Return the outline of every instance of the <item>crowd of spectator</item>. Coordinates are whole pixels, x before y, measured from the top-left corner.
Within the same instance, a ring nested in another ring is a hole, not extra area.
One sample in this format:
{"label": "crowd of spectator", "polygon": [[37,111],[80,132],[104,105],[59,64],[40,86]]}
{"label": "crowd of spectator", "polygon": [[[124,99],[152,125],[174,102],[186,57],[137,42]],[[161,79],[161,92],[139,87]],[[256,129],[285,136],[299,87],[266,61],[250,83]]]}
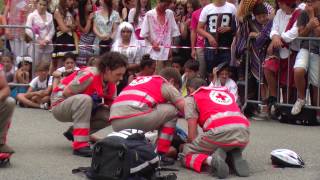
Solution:
{"label": "crowd of spectator", "polygon": [[[0,19],[0,23],[6,25],[22,25],[30,28],[1,28],[0,34],[3,38],[1,44],[2,48],[0,62],[4,67],[6,78],[9,83],[26,84],[30,86],[16,86],[11,88],[11,96],[15,97],[21,106],[46,109],[50,109],[50,95],[52,88],[58,84],[60,79],[85,66],[94,66],[99,55],[109,51],[119,52],[128,58],[128,67],[125,77],[118,85],[118,92],[136,77],[157,74],[162,67],[171,66],[179,70],[182,75],[182,95],[188,95],[186,85],[190,79],[197,77],[206,80],[207,84],[213,87],[226,86],[231,93],[235,95],[239,104],[244,100],[238,93],[237,81],[244,79],[246,51],[250,51],[249,56],[249,98],[257,98],[258,93],[268,107],[271,114],[275,112],[275,107],[279,94],[277,90],[278,71],[280,74],[279,79],[282,92],[283,102],[288,102],[294,104],[291,114],[298,114],[306,103],[306,90],[310,83],[312,91],[311,104],[316,105],[317,99],[317,89],[319,85],[319,46],[317,41],[299,41],[296,37],[317,37],[320,33],[320,0],[308,0],[304,2],[297,0],[276,0],[273,5],[263,0],[216,0],[212,2],[208,0],[157,0],[155,7],[150,0],[5,0],[5,7]],[[250,115],[259,114],[260,109],[255,106],[248,106]],[[250,39],[251,45],[246,45]]]}

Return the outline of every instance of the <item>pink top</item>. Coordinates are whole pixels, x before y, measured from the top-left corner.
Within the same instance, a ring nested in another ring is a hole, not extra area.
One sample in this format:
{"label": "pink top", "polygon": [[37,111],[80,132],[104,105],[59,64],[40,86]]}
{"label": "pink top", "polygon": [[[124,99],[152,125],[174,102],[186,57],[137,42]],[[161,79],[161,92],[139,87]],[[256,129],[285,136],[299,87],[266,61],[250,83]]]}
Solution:
{"label": "pink top", "polygon": [[[198,24],[200,15],[202,10],[202,8],[201,8],[197,10],[192,13],[192,16],[190,25],[190,29],[193,30],[197,29]],[[197,33],[196,40],[196,47],[204,47],[205,39],[201,36],[198,34]]]}

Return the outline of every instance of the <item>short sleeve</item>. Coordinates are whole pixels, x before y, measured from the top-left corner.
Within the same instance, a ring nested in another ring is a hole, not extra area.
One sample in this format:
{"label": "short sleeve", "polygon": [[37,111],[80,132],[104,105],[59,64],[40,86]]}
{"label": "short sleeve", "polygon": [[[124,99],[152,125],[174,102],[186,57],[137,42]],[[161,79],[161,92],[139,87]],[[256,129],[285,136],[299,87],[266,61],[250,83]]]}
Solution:
{"label": "short sleeve", "polygon": [[145,17],[141,26],[141,29],[140,36],[145,38],[149,36],[150,29],[149,28],[149,19],[151,15],[148,13],[147,13]]}
{"label": "short sleeve", "polygon": [[29,84],[29,85],[33,90],[35,88],[37,83],[38,83],[38,77],[36,77],[33,79],[32,80]]}
{"label": "short sleeve", "polygon": [[93,75],[91,73],[83,71],[82,71],[77,74],[77,76],[71,82],[67,87],[73,94],[77,94],[81,93],[92,83],[93,79]]}
{"label": "short sleeve", "polygon": [[162,84],[161,89],[162,95],[166,100],[171,102],[171,103],[175,104],[179,101],[183,99],[182,95],[181,94],[175,87],[170,84],[166,82]]}
{"label": "short sleeve", "polygon": [[171,37],[175,37],[180,36],[180,31],[178,26],[176,22],[172,11],[170,11],[170,13],[169,20],[171,21],[171,25],[172,29],[170,30],[172,30]]}
{"label": "short sleeve", "polygon": [[190,97],[185,98],[185,110],[184,108],[185,116],[186,120],[193,119],[198,119],[199,117],[199,112],[198,112],[196,103],[193,97],[192,96],[188,96]]}
{"label": "short sleeve", "polygon": [[65,68],[66,67],[61,67],[56,70],[57,71],[63,73],[66,71]]}
{"label": "short sleeve", "polygon": [[53,84],[53,76],[50,76],[49,80],[48,81],[48,86],[52,86]]}
{"label": "short sleeve", "polygon": [[195,11],[194,13],[192,13],[191,21],[190,25],[190,29],[192,30],[196,30],[197,29],[198,21],[199,21],[197,17],[196,18],[197,14]]}
{"label": "short sleeve", "polygon": [[137,9],[133,8],[129,11],[128,18],[128,22],[132,24],[134,23],[134,18],[136,10]]}
{"label": "short sleeve", "polygon": [[118,23],[120,23],[120,16],[118,12],[114,11],[113,10],[114,15],[113,18],[113,22]]}
{"label": "short sleeve", "polygon": [[207,9],[208,6],[204,7],[200,14],[199,18],[199,22],[205,23],[206,21],[207,23],[207,11],[208,7]]}

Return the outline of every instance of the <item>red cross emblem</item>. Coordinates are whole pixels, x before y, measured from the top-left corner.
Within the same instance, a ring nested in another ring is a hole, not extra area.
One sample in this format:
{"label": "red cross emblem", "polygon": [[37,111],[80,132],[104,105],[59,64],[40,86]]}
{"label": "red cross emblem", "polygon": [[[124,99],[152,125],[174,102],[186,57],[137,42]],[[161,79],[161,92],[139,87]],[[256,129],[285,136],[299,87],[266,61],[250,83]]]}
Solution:
{"label": "red cross emblem", "polygon": [[217,98],[218,98],[224,101],[226,97],[226,96],[223,95],[219,93],[216,97]]}

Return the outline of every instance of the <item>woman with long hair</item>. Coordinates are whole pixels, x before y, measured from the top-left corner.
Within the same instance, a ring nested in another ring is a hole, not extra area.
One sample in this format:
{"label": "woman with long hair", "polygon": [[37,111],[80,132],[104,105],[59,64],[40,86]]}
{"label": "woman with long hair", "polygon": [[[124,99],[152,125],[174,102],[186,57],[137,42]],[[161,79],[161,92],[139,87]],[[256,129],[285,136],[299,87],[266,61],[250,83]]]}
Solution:
{"label": "woman with long hair", "polygon": [[62,58],[66,52],[72,52],[76,54],[78,53],[78,39],[77,35],[75,31],[76,31],[77,26],[75,22],[75,17],[74,19],[75,13],[74,8],[75,0],[60,0],[57,8],[55,11],[54,15],[54,19],[56,23],[56,35],[54,41],[55,44],[67,44],[70,46],[65,46],[57,45],[55,46],[54,51],[53,58],[54,58],[50,72],[53,72],[57,67],[61,67],[62,65]]}
{"label": "woman with long hair", "polygon": [[77,58],[76,62],[78,66],[83,66],[87,64],[87,59],[92,56],[93,56],[94,52],[94,51],[91,45],[93,44],[95,39],[95,35],[92,30],[93,17],[94,17],[92,0],[79,0],[78,3],[78,13],[76,17],[76,20],[80,34],[79,52],[79,56]]}
{"label": "woman with long hair", "polygon": [[151,0],[137,0],[136,7],[137,8],[132,8],[129,13],[128,18],[128,22],[132,24],[134,27],[135,33],[137,37],[139,40],[143,40],[142,36],[141,38],[140,36],[141,26],[143,22],[145,15],[146,12],[150,10],[151,10]]}
{"label": "woman with long hair", "polygon": [[100,48],[99,49],[99,53],[102,54],[105,52],[110,51],[113,40],[116,34],[117,27],[120,22],[120,18],[119,13],[114,10],[113,9],[113,1],[111,0],[100,0],[101,9],[95,12],[93,24],[93,31],[96,35],[99,41]]}

